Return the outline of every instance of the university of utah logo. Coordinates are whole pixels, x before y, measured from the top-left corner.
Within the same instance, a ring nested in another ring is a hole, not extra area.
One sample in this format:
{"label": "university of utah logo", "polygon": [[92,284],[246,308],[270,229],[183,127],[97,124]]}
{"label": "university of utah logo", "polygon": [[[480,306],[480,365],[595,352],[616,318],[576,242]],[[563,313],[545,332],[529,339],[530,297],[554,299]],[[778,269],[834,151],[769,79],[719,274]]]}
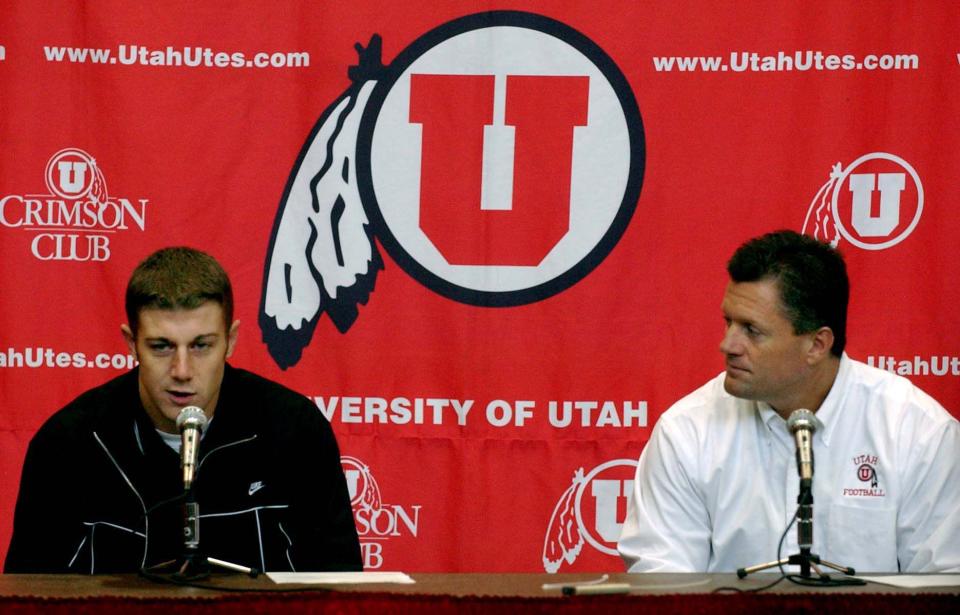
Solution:
{"label": "university of utah logo", "polygon": [[585,474],[583,468],[579,468],[574,474],[571,484],[562,495],[554,508],[545,537],[542,558],[545,572],[556,573],[564,563],[572,565],[579,555],[585,543],[605,555],[618,556],[617,545],[626,511],[628,499],[632,494],[637,461],[627,459],[617,459],[603,463]]}
{"label": "university of utah logo", "polygon": [[859,157],[844,169],[839,162],[834,165],[828,179],[815,196],[808,209],[802,231],[836,247],[843,238],[862,250],[881,250],[897,245],[913,232],[920,220],[924,202],[924,192],[919,176],[911,165],[897,155],[881,152],[875,152]]}
{"label": "university of utah logo", "polygon": [[861,485],[857,487],[847,488],[843,488],[843,495],[850,497],[885,497],[885,490],[879,487],[877,468],[879,459],[876,455],[868,454],[861,454],[854,457],[852,461],[855,468],[855,474]]}
{"label": "university of utah logo", "polygon": [[645,159],[644,131],[633,91],[616,65],[595,43],[563,23],[532,13],[496,10],[455,19],[421,36],[385,67],[381,62],[381,39],[375,34],[366,49],[358,45],[359,63],[348,70],[351,86],[322,113],[295,163],[278,209],[264,272],[260,324],[268,350],[282,369],[297,363],[323,313],[344,333],[358,317],[358,305],[367,303],[383,264],[377,240],[401,268],[428,288],[451,299],[472,305],[506,307],[538,301],[570,288],[601,263],[625,231],[640,195]]}

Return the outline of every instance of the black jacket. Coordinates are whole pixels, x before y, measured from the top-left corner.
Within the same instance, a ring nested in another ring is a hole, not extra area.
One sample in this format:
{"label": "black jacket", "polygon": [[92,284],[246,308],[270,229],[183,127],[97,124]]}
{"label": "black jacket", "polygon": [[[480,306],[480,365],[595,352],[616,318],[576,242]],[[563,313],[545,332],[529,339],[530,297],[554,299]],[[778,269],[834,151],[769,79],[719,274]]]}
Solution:
{"label": "black jacket", "polygon": [[[32,439],[26,455],[14,519],[14,529],[5,565],[5,573],[60,572],[96,573],[131,572],[181,557],[183,550],[182,478],[178,454],[163,442],[141,406],[136,369],[84,394],[50,418]],[[194,488],[200,512],[199,536],[202,554],[266,571],[360,570],[363,564],[336,440],[328,422],[308,399],[278,384],[227,365],[216,411],[202,439]]]}

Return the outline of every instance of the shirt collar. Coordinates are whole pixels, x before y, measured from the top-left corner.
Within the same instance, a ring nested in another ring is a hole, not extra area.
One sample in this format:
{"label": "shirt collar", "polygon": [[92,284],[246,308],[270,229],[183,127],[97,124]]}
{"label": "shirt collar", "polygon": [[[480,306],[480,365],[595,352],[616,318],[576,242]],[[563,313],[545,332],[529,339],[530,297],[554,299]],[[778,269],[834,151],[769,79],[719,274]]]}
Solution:
{"label": "shirt collar", "polygon": [[841,357],[837,375],[826,398],[816,412],[816,416],[822,424],[822,428],[818,431],[824,444],[828,445],[848,389],[851,367],[851,361],[844,352]]}
{"label": "shirt collar", "polygon": [[[819,436],[823,443],[828,446],[839,413],[846,394],[850,371],[850,360],[844,352],[841,357],[837,374],[828,394],[815,414],[820,423],[818,430],[814,437]],[[774,423],[778,421],[785,423],[784,419],[766,402],[758,401],[757,406],[761,419],[770,429],[774,429]]]}

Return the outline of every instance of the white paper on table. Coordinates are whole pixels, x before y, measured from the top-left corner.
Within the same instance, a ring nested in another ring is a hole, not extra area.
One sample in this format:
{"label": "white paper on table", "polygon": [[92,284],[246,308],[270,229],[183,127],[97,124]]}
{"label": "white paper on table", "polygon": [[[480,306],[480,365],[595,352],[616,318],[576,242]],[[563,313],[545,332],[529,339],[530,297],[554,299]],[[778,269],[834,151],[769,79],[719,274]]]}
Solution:
{"label": "white paper on table", "polygon": [[869,576],[857,575],[854,577],[863,580],[897,587],[908,588],[943,587],[960,586],[960,574],[930,574],[928,575],[897,575]]}
{"label": "white paper on table", "polygon": [[372,571],[370,572],[309,572],[303,573],[281,572],[267,572],[266,576],[276,583],[323,584],[345,584],[378,583],[411,584],[416,582],[406,574],[401,572]]}

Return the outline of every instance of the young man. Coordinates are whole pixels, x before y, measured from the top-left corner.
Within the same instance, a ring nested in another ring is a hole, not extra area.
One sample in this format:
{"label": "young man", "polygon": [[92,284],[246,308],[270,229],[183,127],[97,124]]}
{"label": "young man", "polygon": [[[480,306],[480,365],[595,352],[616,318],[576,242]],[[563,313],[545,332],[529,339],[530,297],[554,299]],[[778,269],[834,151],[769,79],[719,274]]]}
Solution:
{"label": "young man", "polygon": [[[917,572],[960,571],[960,425],[934,400],[905,379],[850,359],[843,353],[849,286],[842,257],[829,246],[790,231],[780,231],[749,241],[738,249],[727,266],[731,278],[721,306],[727,329],[720,345],[727,370],[662,414],[641,456],[618,550],[630,571],[726,572],[778,559],[778,541],[796,511],[799,487],[794,442],[785,420],[798,408],[813,411],[820,424],[813,437],[815,464],[813,487],[814,535],[812,552],[829,561],[862,571]],[[799,552],[795,529],[786,534],[780,558]]]}
{"label": "young man", "polygon": [[233,320],[233,299],[229,278],[213,257],[189,248],[166,248],[151,255],[133,271],[126,293],[127,323],[120,328],[139,365],[134,370],[80,396],[42,425],[27,450],[5,573],[132,572],[182,557],[184,528],[177,416],[185,406],[198,406],[209,419],[199,448],[199,459],[193,489],[200,513],[199,534],[201,554],[259,570],[361,570],[360,549],[335,437],[328,422],[308,399],[284,387],[226,363],[236,345],[239,322]]}

